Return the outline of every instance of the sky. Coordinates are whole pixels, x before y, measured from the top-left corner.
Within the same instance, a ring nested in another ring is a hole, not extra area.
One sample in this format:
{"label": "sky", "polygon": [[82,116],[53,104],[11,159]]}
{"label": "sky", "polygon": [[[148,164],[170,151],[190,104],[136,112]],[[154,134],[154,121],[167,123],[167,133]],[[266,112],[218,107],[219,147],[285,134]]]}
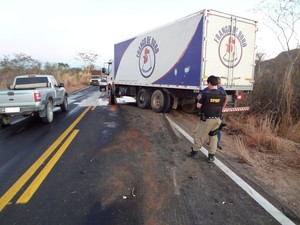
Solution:
{"label": "sky", "polygon": [[101,68],[105,62],[113,58],[113,50],[114,44],[153,29],[204,9],[212,9],[244,17],[258,21],[257,44],[257,51],[266,53],[269,58],[274,58],[283,50],[278,41],[275,34],[260,21],[261,16],[253,13],[253,9],[259,2],[259,0],[246,1],[244,0],[226,0],[228,1],[214,0],[205,1],[203,0],[151,0],[146,1],[130,0],[28,0],[0,0],[0,61],[6,56],[13,58],[14,54],[18,54],[22,53],[33,58],[43,63],[47,62],[52,63],[67,63],[72,67],[78,67],[83,66],[82,62],[78,60],[78,53],[83,52],[97,54],[98,58],[95,64],[97,68]]}

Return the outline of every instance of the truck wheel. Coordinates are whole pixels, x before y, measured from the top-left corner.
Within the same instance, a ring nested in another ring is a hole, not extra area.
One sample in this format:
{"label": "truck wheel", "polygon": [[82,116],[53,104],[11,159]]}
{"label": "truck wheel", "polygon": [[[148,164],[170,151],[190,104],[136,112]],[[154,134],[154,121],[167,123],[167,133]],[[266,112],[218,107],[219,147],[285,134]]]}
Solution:
{"label": "truck wheel", "polygon": [[151,94],[149,90],[143,88],[139,90],[137,94],[137,98],[136,101],[138,108],[145,109],[150,107],[151,99]]}
{"label": "truck wheel", "polygon": [[115,98],[113,88],[111,88],[110,91],[110,96],[109,94],[110,98],[110,104],[113,105],[115,104]]}
{"label": "truck wheel", "polygon": [[1,125],[4,127],[9,126],[11,122],[11,116],[7,115],[2,115],[1,118]]}
{"label": "truck wheel", "polygon": [[44,111],[45,109],[45,115],[46,116],[42,117],[41,118],[44,123],[51,123],[53,120],[53,105],[52,100],[49,100],[46,105]]}
{"label": "truck wheel", "polygon": [[166,107],[166,103],[167,93],[161,90],[158,90],[154,91],[151,97],[151,108],[154,112],[159,113],[163,112],[164,111]]}
{"label": "truck wheel", "polygon": [[166,95],[165,108],[163,112],[167,113],[171,111],[172,109],[173,104],[174,100],[173,96],[169,95],[171,94],[166,93]]}
{"label": "truck wheel", "polygon": [[195,112],[197,108],[196,107],[196,100],[194,99],[183,99],[182,108],[183,111],[189,114],[191,114]]}
{"label": "truck wheel", "polygon": [[64,99],[62,104],[60,105],[62,112],[66,112],[68,109],[68,97],[66,96],[64,96]]}

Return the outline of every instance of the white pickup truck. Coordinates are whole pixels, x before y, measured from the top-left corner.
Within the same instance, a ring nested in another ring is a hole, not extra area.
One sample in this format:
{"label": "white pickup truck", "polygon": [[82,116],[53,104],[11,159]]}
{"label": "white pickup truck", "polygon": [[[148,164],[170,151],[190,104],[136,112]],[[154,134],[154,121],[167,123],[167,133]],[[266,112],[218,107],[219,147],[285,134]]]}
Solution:
{"label": "white pickup truck", "polygon": [[68,105],[68,95],[62,82],[60,85],[52,75],[21,75],[15,77],[14,81],[9,90],[0,90],[0,111],[1,121],[2,125],[6,126],[10,124],[12,116],[17,115],[29,116],[34,115],[38,115],[44,123],[51,123],[53,120],[53,109],[55,106],[59,106],[63,112],[67,111]]}

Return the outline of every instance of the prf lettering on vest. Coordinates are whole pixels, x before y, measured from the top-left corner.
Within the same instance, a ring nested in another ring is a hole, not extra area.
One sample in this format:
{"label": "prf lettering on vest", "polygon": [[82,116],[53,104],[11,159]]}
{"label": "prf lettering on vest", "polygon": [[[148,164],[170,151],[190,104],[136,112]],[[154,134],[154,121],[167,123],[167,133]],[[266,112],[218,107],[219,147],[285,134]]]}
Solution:
{"label": "prf lettering on vest", "polygon": [[220,101],[220,99],[215,99],[211,98],[210,101],[212,103],[219,103]]}

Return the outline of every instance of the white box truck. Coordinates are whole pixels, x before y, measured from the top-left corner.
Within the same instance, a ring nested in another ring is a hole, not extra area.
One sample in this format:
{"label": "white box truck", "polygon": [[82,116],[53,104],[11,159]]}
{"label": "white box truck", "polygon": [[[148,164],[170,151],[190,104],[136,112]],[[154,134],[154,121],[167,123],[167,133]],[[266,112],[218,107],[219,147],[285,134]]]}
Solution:
{"label": "white box truck", "polygon": [[109,81],[113,83],[110,93],[111,102],[115,103],[115,98],[123,95],[135,97],[138,108],[151,108],[156,112],[167,112],[181,106],[185,112],[193,113],[196,108],[196,97],[201,89],[207,86],[206,80],[211,74],[221,78],[223,86],[227,92],[230,106],[234,106],[239,92],[244,91],[249,92],[253,89],[255,62],[255,42],[257,27],[257,21],[212,10],[205,9],[181,19],[131,38],[114,45],[114,59],[105,64],[109,67],[104,69],[107,73]]}

